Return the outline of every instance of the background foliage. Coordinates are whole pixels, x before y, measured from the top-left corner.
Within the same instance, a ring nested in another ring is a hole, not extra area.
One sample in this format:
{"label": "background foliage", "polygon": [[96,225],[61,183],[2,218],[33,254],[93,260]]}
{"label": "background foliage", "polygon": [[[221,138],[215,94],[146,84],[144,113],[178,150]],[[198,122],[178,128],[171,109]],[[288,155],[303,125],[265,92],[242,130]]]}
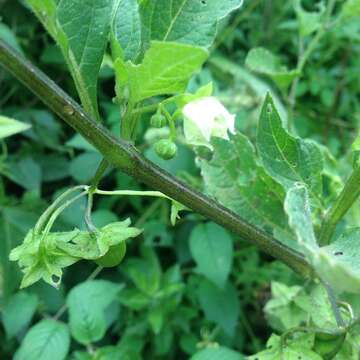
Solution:
{"label": "background foliage", "polygon": [[[330,328],[335,322],[326,295],[317,284],[305,283],[284,265],[264,255],[217,225],[191,213],[185,213],[174,227],[170,222],[170,205],[166,200],[141,197],[95,197],[93,220],[98,227],[130,217],[135,227],[145,229],[141,235],[129,242],[125,261],[118,267],[96,273],[96,263],[79,262],[66,272],[59,290],[40,282],[24,290],[18,290],[22,276],[17,265],[8,261],[9,251],[19,244],[44,210],[58,194],[71,186],[90,181],[101,159],[94,148],[60,122],[31,94],[8,74],[0,69],[0,113],[31,125],[30,130],[2,141],[3,149],[0,160],[0,288],[1,301],[0,357],[22,359],[64,359],[188,359],[240,359],[263,350],[267,341],[273,349],[253,357],[259,359],[279,359],[279,334],[310,321],[315,328]],[[359,5],[357,1],[337,2],[334,11],[342,20],[328,23],[324,33],[301,70],[303,75],[296,81],[303,47],[307,46],[324,21],[324,5],[308,1],[252,0],[220,22],[215,42],[205,36],[198,38],[195,45],[210,46],[211,55],[202,70],[192,78],[187,90],[193,92],[212,81],[215,94],[236,117],[236,127],[252,141],[266,136],[265,122],[258,124],[265,93],[271,88],[280,115],[288,114],[288,126],[294,134],[320,142],[325,160],[324,177],[316,179],[317,163],[299,171],[308,181],[311,203],[318,213],[335,198],[352,168],[351,146],[359,129],[360,117],[360,86],[358,70],[360,66],[360,28]],[[256,167],[256,177],[242,168],[242,182],[238,181],[231,167],[221,168],[230,155],[239,151],[252,163],[256,163],[252,146],[246,138],[238,134],[232,143],[217,139],[212,143],[218,156],[195,163],[195,154],[180,136],[177,156],[169,161],[158,159],[151,145],[164,134],[149,126],[150,114],[144,114],[137,146],[153,161],[198,189],[211,193],[236,211],[251,211],[233,196],[248,200],[275,184],[260,166]],[[77,97],[76,89],[60,51],[22,1],[0,0],[0,36],[37,64],[72,96]],[[89,99],[82,93],[82,101],[94,116],[99,112],[107,127],[118,135],[120,110],[114,101],[114,68],[106,61],[95,59],[91,66],[101,66],[98,88],[99,110],[94,104],[93,74],[88,71],[87,84]],[[275,196],[250,220],[255,224],[277,228],[279,238],[291,238],[282,206],[285,193],[280,200]],[[312,349],[318,338],[313,334],[306,334],[290,341],[285,358],[321,359]],[[76,227],[84,230],[83,215],[86,204],[81,200],[65,211],[55,226],[58,231]],[[120,172],[110,170],[102,182],[101,189],[143,189],[136,182]],[[359,359],[359,337],[350,335],[339,343],[342,348],[336,359]],[[130,87],[133,97],[139,100],[153,95],[154,87],[134,82]],[[360,210],[358,202],[338,229],[359,224]],[[149,14],[148,39],[164,40],[164,30],[149,23],[157,20]],[[185,37],[182,53],[193,43],[177,29],[167,35],[170,41]],[[272,169],[270,164],[266,169],[285,188],[290,185],[282,179],[281,172],[289,169]],[[177,48],[152,43],[153,51],[176,54]],[[264,142],[257,152],[265,163],[272,144]],[[126,59],[135,59],[141,49],[139,45],[125,50]],[[67,23],[64,7],[64,30],[70,32],[82,24]],[[134,67],[127,63],[117,65],[131,76]],[[325,204],[317,204],[316,197],[323,187]],[[351,303],[355,311],[360,307],[359,300],[352,296]],[[196,64],[204,60],[202,50],[197,49]],[[151,59],[143,64],[145,77],[148,68],[152,66]],[[73,54],[82,68],[82,54]],[[211,34],[210,30],[200,28],[198,34]],[[229,189],[220,189],[225,180],[229,182]],[[152,13],[161,16],[161,12],[154,8]],[[155,95],[163,95],[155,88]]]}

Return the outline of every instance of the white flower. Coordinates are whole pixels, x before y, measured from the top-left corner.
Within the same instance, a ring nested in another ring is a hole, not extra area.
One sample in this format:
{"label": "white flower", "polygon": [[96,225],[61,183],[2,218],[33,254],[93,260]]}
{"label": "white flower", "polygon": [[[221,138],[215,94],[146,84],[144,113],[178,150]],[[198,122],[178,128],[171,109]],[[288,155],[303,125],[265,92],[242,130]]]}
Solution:
{"label": "white flower", "polygon": [[212,136],[228,139],[228,131],[235,134],[235,115],[229,113],[229,112],[217,98],[213,97],[206,97],[189,102],[183,109],[184,121],[184,134],[188,143],[195,146],[206,146],[212,149],[210,142]]}

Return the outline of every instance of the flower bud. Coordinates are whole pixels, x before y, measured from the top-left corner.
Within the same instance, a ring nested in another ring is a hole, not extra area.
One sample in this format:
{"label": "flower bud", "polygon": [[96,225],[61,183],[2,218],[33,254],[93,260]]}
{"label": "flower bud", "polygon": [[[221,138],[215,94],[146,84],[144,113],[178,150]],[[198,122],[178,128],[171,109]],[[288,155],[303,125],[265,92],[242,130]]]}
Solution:
{"label": "flower bud", "polygon": [[154,147],[156,154],[160,157],[165,160],[169,160],[173,158],[176,154],[177,152],[177,148],[176,144],[172,141],[168,139],[162,139],[155,143]]}
{"label": "flower bud", "polygon": [[164,127],[167,123],[166,117],[163,114],[157,113],[151,117],[150,123],[152,127],[156,128],[160,128]]}

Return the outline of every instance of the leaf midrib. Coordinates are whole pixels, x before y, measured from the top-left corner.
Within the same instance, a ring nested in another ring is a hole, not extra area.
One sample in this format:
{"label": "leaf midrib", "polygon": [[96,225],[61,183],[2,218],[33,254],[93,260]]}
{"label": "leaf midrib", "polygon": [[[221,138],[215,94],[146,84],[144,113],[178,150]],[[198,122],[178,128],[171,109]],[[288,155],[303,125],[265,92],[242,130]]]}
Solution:
{"label": "leaf midrib", "polygon": [[[168,29],[163,38],[163,41],[166,41],[175,24],[183,9],[188,0],[184,0],[184,1],[179,8],[177,12],[171,21]],[[171,0],[170,8],[170,12],[172,15],[172,9],[174,2],[174,0]]]}
{"label": "leaf midrib", "polygon": [[[279,144],[277,140],[277,138],[274,132],[272,119],[269,119],[271,134],[277,149],[281,156],[292,172],[296,177],[300,178],[303,183],[307,185],[312,196],[317,199],[321,204],[321,198],[317,195],[314,193],[313,189],[309,186],[308,182],[306,182],[301,173],[297,172],[292,164],[288,161]],[[297,154],[298,152],[298,144],[295,138]],[[286,131],[283,129],[282,127],[282,131]],[[290,136],[290,134],[287,135]],[[288,139],[285,140],[288,141]]]}

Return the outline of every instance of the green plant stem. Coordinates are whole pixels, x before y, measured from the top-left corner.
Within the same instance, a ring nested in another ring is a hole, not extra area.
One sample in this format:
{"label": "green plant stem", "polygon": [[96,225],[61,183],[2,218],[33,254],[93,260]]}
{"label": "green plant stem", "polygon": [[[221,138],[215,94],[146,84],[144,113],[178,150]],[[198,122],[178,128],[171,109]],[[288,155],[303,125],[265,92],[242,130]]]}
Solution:
{"label": "green plant stem", "polygon": [[84,185],[80,185],[69,189],[62,194],[58,197],[56,199],[43,213],[38,220],[34,228],[34,233],[36,234],[40,233],[44,225],[48,220],[48,219],[53,212],[57,209],[62,201],[72,193],[79,190],[86,190],[89,188],[88,187]]}
{"label": "green plant stem", "polygon": [[135,115],[133,114],[134,108],[134,104],[130,102],[127,105],[126,110],[121,119],[120,128],[120,134],[123,140],[131,140],[133,136],[133,130],[134,126],[133,122],[135,122]]}
{"label": "green plant stem", "polygon": [[157,110],[159,106],[163,106],[172,102],[175,100],[176,96],[172,96],[164,100],[159,103],[148,105],[134,109],[132,113],[135,115],[140,115],[145,113],[154,112]]}
{"label": "green plant stem", "polygon": [[336,296],[333,290],[330,285],[326,282],[323,282],[323,284],[327,292],[329,301],[331,305],[336,322],[339,328],[344,328],[347,326],[346,325],[341,315],[341,312],[337,302]]}
{"label": "green plant stem", "polygon": [[171,200],[169,197],[162,193],[158,191],[142,191],[128,190],[124,190],[106,191],[97,189],[93,192],[99,195],[120,196],[145,196],[156,197],[165,198]]}
{"label": "green plant stem", "polygon": [[350,177],[347,181],[341,193],[332,206],[328,211],[322,224],[319,240],[319,243],[322,247],[329,244],[334,233],[337,225],[345,215],[360,195],[360,167],[356,167]]}
{"label": "green plant stem", "polygon": [[102,177],[109,166],[109,164],[106,159],[102,159],[101,163],[100,163],[98,168],[91,182],[91,185],[89,189],[89,193],[93,193],[96,189],[98,186],[100,182]]}
{"label": "green plant stem", "polygon": [[72,198],[66,201],[65,203],[58,207],[56,209],[51,215],[45,227],[40,241],[43,246],[46,242],[46,238],[50,231],[54,223],[60,214],[68,207],[76,201],[82,197],[88,194],[88,193],[87,189],[79,194]]}
{"label": "green plant stem", "polygon": [[196,212],[226,228],[247,241],[259,247],[259,249],[282,261],[297,272],[307,277],[313,275],[312,268],[303,255],[283,244],[265,232],[249,223],[217,202],[194,190],[148,160],[140,153],[133,144],[122,139],[117,139],[104,127],[84,112],[82,108],[49,78],[42,72],[0,39],[0,65],[10,72],[44,102],[48,107],[98,149],[98,150],[110,164],[120,169],[127,174],[144,183],[151,188],[156,189]]}

